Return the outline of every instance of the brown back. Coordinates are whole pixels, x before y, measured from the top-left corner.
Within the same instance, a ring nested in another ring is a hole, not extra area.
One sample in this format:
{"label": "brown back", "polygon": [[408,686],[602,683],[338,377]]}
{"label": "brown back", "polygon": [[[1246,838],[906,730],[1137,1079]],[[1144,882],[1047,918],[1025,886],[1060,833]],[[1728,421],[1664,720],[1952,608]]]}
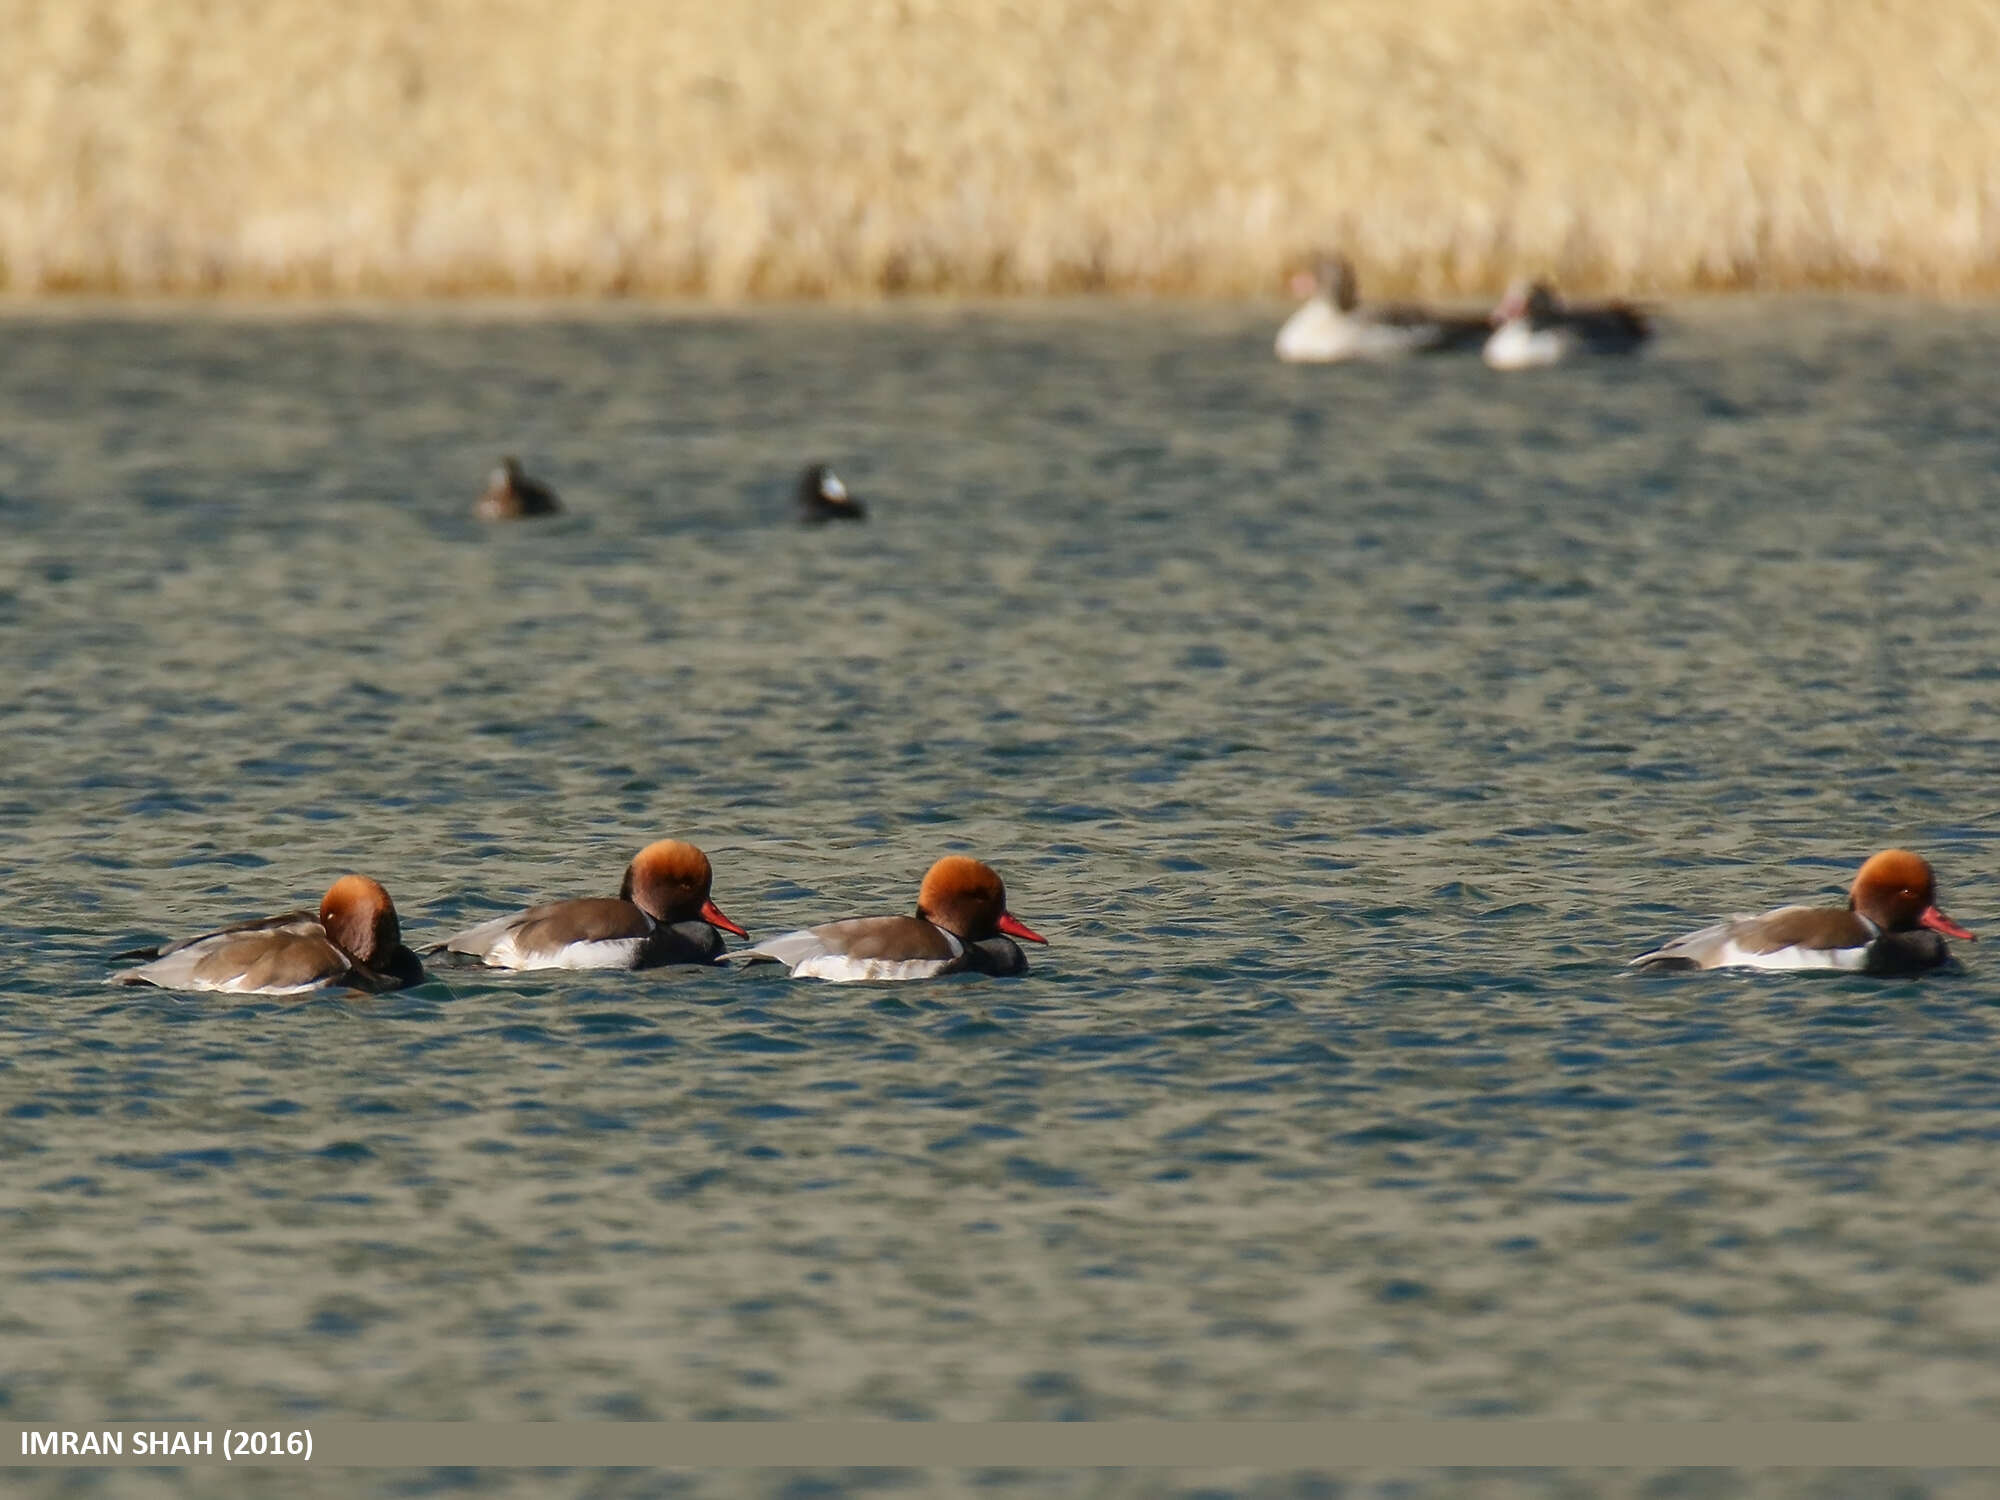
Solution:
{"label": "brown back", "polygon": [[517,949],[533,952],[555,952],[571,943],[643,938],[652,930],[644,914],[630,901],[620,898],[592,898],[557,902],[530,909],[512,932]]}
{"label": "brown back", "polygon": [[813,929],[830,950],[855,959],[876,959],[899,961],[936,959],[949,961],[957,956],[948,940],[930,920],[907,916],[887,916],[849,919]]}
{"label": "brown back", "polygon": [[1853,912],[1836,908],[1791,907],[1778,910],[1763,918],[1745,924],[1733,935],[1738,946],[1749,952],[1770,953],[1794,946],[1823,950],[1836,950],[1865,946],[1875,935]]}
{"label": "brown back", "polygon": [[189,976],[197,982],[251,989],[286,989],[337,978],[351,971],[348,956],[317,934],[276,931],[248,934],[219,943],[193,966]]}

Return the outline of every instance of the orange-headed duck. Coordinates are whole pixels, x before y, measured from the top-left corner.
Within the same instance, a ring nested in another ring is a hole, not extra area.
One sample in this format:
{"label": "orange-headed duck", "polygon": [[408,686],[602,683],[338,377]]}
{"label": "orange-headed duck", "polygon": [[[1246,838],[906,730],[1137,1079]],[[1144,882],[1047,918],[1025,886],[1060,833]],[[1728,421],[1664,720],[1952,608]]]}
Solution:
{"label": "orange-headed duck", "polygon": [[629,862],[618,897],[559,900],[506,915],[460,932],[435,949],[503,969],[638,969],[668,965],[713,963],[725,953],[722,932],[749,936],[711,901],[712,867],[703,852],[689,843],[667,839],[647,845]]}
{"label": "orange-headed duck", "polygon": [[1479,347],[1493,330],[1489,318],[1456,316],[1408,306],[1360,307],[1354,269],[1344,256],[1323,257],[1312,272],[1299,272],[1292,280],[1293,292],[1308,299],[1282,326],[1275,340],[1276,354],[1281,361],[1312,363],[1388,359],[1411,354],[1451,352]]}
{"label": "orange-headed duck", "polygon": [[866,518],[866,505],[852,493],[827,464],[815,463],[804,470],[797,481],[795,496],[801,520],[808,524],[817,524],[837,520],[860,521]]}
{"label": "orange-headed duck", "polygon": [[1511,286],[1492,314],[1493,329],[1482,350],[1485,363],[1494,369],[1507,371],[1550,366],[1578,353],[1612,355],[1633,354],[1652,334],[1651,322],[1643,312],[1627,303],[1571,304],[1564,302],[1545,282],[1520,282]]}
{"label": "orange-headed duck", "polygon": [[846,981],[922,979],[961,971],[1010,976],[1027,971],[1027,958],[1014,939],[1045,945],[1046,941],[1010,914],[1001,877],[982,861],[953,854],[935,862],[922,881],[915,915],[854,918],[797,931],[728,955],[734,960],[779,962],[787,966],[791,976]]}
{"label": "orange-headed duck", "polygon": [[1827,969],[1872,974],[1911,974],[1938,966],[1951,958],[1944,937],[1973,941],[1975,936],[1937,909],[1933,870],[1921,856],[1906,850],[1890,849],[1866,860],[1853,882],[1847,908],[1786,906],[1758,916],[1739,916],[1681,937],[1630,961],[1637,966],[1688,969],[1739,967],[1779,970]]}
{"label": "orange-headed duck", "polygon": [[182,989],[271,994],[297,994],[327,988],[348,988],[381,993],[423,982],[425,976],[417,957],[402,943],[397,915],[387,891],[372,878],[349,874],[334,882],[315,912],[299,911],[239,924],[159,948],[119,955],[153,961],[111,976],[115,982]]}
{"label": "orange-headed duck", "polygon": [[485,520],[503,520],[550,515],[560,512],[562,507],[556,494],[550,487],[526,474],[517,457],[505,456],[490,476],[488,486],[475,505],[475,516]]}

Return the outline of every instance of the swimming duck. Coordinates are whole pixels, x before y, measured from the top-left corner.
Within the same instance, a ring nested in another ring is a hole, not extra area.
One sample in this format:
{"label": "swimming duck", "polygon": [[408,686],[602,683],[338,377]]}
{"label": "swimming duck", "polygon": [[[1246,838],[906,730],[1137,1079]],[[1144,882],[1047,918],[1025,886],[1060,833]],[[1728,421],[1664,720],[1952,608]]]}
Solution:
{"label": "swimming duck", "polygon": [[663,840],[645,846],[628,864],[618,897],[558,900],[498,917],[456,934],[434,949],[500,969],[641,969],[666,965],[714,963],[724,953],[722,931],[747,938],[747,932],[724,915],[711,899],[712,867],[704,853],[688,842]]}
{"label": "swimming duck", "polygon": [[155,949],[138,950],[118,957],[153,960],[111,976],[114,982],[176,989],[288,995],[330,988],[383,992],[421,983],[426,978],[417,957],[402,944],[398,918],[386,889],[369,877],[346,874],[329,888],[316,912],[297,911],[241,923]]}
{"label": "swimming duck", "polygon": [[937,861],[922,880],[915,915],[853,918],[796,931],[728,955],[732,961],[783,963],[793,978],[817,978],[840,982],[919,979],[966,971],[1010,976],[1027,971],[1027,958],[1014,939],[1045,945],[1046,941],[1009,913],[1002,879],[990,866],[967,856],[951,855]]}
{"label": "swimming duck", "polygon": [[1482,350],[1485,363],[1495,369],[1508,371],[1553,365],[1575,354],[1622,355],[1634,353],[1652,334],[1651,322],[1643,312],[1627,303],[1567,304],[1544,282],[1517,282],[1511,287],[1493,312],[1493,329]]}
{"label": "swimming duck", "polygon": [[515,456],[504,456],[490,476],[488,486],[475,505],[475,516],[487,520],[517,519],[555,514],[561,511],[559,499],[551,488],[526,474]]}
{"label": "swimming duck", "polygon": [[1939,966],[1951,958],[1944,937],[1973,941],[1974,935],[1937,909],[1934,872],[1921,855],[1893,848],[1868,858],[1854,879],[1847,907],[1785,906],[1757,916],[1738,916],[1689,934],[1630,960],[1633,966],[1690,969],[1737,967],[1773,970],[1827,969],[1870,974],[1910,974]]}
{"label": "swimming duck", "polygon": [[818,524],[833,520],[860,521],[866,518],[866,505],[851,493],[828,465],[816,463],[807,467],[799,477],[795,492],[800,517],[806,524]]}
{"label": "swimming duck", "polygon": [[1313,272],[1303,272],[1293,278],[1293,289],[1308,299],[1282,326],[1274,342],[1278,359],[1288,362],[1332,362],[1394,358],[1417,353],[1438,353],[1471,348],[1484,341],[1493,328],[1489,319],[1454,316],[1406,306],[1359,307],[1355,272],[1345,256],[1324,257]]}

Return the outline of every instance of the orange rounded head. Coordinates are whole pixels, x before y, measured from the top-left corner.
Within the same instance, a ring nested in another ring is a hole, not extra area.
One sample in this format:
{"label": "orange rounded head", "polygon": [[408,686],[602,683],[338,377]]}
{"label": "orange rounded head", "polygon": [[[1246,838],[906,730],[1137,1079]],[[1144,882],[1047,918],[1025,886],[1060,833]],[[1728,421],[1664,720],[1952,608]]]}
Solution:
{"label": "orange rounded head", "polygon": [[374,966],[386,961],[401,944],[399,920],[385,887],[369,877],[351,874],[339,878],[328,890],[319,907],[318,920],[333,942],[362,965]]}
{"label": "orange rounded head", "polygon": [[1850,891],[1850,909],[1891,933],[1925,927],[1957,939],[1975,940],[1975,935],[1950,919],[1935,906],[1935,876],[1927,861],[1909,850],[1893,849],[1878,853],[1866,861],[1858,873]]}
{"label": "orange rounded head", "polygon": [[619,894],[659,922],[672,923],[699,919],[742,938],[748,933],[724,915],[710,898],[712,869],[708,858],[694,845],[679,840],[663,840],[652,843],[638,853],[628,865]]}
{"label": "orange rounded head", "polygon": [[1039,944],[1048,941],[1025,926],[1007,911],[1004,885],[997,872],[981,861],[962,855],[949,855],[937,861],[927,873],[920,888],[917,916],[949,931],[967,942],[979,942],[999,934]]}

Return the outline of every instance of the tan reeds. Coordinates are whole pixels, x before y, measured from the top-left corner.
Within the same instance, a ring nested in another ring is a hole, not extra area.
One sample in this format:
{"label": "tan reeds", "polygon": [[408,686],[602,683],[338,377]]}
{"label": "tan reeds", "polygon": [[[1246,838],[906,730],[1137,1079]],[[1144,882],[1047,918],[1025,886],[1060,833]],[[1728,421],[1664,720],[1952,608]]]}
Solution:
{"label": "tan reeds", "polygon": [[1364,268],[1364,291],[1490,292],[1516,271],[1548,271],[1575,289],[1857,285],[1948,291],[2000,288],[2000,5],[1973,0],[828,0],[0,0],[0,287],[10,292],[816,296],[903,290],[985,294],[1107,288],[1234,295],[1273,292],[1280,272],[1321,244],[1342,245]]}

